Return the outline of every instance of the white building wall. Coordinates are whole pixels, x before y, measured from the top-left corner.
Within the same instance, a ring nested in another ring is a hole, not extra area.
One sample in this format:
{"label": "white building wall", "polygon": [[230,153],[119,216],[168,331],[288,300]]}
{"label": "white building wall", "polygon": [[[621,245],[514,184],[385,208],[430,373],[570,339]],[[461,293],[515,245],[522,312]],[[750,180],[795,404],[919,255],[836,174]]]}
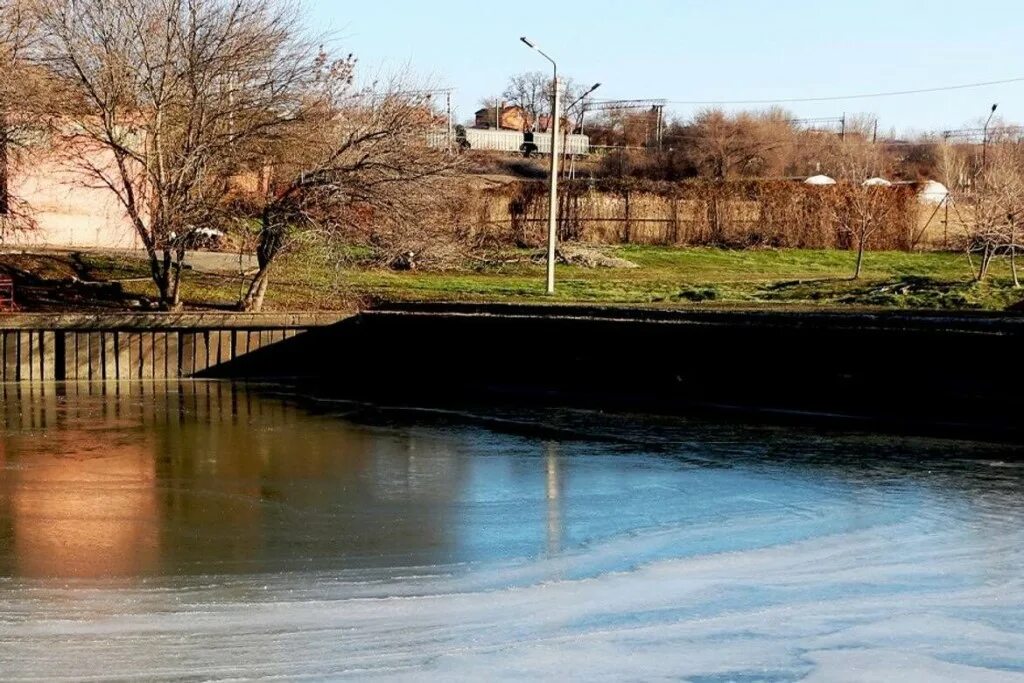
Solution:
{"label": "white building wall", "polygon": [[[520,132],[502,130],[466,128],[466,138],[472,149],[478,150],[512,152],[519,152],[524,142],[524,134]],[[590,148],[589,136],[583,135],[569,135],[564,137],[565,153],[580,155],[589,154]],[[551,149],[551,133],[536,133],[534,137],[534,143],[537,147],[539,153],[549,154]],[[430,133],[429,144],[434,147],[445,147],[448,143],[447,132]]]}
{"label": "white building wall", "polygon": [[84,177],[54,158],[43,155],[20,159],[11,172],[10,190],[34,220],[36,227],[30,231],[16,233],[7,240],[7,245],[86,248],[139,249],[142,245],[123,208],[110,190],[90,185]]}

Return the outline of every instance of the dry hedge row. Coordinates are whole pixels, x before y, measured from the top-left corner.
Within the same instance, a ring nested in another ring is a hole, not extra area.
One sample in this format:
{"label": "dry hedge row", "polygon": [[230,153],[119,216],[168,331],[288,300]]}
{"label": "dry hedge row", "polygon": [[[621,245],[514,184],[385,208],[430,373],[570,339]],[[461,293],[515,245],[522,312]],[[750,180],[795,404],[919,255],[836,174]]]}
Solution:
{"label": "dry hedge row", "polygon": [[[846,227],[855,212],[855,196],[864,189],[850,183],[823,187],[782,180],[728,182],[701,181],[678,183],[599,181],[575,181],[561,185],[559,233],[561,239],[593,243],[739,247],[848,248],[855,246],[855,238]],[[545,241],[548,204],[545,182],[516,182],[482,191],[475,200],[465,202],[465,227],[477,243],[537,246]],[[882,217],[868,245],[870,249],[910,250],[920,211],[912,187],[884,188],[886,206],[876,201],[873,209]]]}

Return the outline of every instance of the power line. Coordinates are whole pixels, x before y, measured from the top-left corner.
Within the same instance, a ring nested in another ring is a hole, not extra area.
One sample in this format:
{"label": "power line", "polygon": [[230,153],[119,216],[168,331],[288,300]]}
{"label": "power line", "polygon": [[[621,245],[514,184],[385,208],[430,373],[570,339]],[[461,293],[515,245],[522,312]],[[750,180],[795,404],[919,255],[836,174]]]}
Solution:
{"label": "power line", "polygon": [[912,95],[967,89],[1024,82],[1024,77],[1008,79],[911,90],[881,92],[853,95],[762,100],[721,100],[699,101],[667,100],[667,104],[686,105],[743,105],[800,103],[838,101]]}

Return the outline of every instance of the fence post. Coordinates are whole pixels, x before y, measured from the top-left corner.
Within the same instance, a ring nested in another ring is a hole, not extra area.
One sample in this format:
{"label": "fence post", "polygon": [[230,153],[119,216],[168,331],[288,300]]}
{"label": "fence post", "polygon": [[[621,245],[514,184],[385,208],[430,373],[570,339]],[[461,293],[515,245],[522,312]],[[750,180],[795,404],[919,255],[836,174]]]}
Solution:
{"label": "fence post", "polygon": [[672,246],[678,245],[679,237],[679,197],[673,196],[671,200],[671,221],[670,225],[671,243]]}
{"label": "fence post", "polygon": [[631,243],[631,218],[630,195],[630,191],[626,189],[624,193],[625,205],[624,236],[623,242],[627,245]]}

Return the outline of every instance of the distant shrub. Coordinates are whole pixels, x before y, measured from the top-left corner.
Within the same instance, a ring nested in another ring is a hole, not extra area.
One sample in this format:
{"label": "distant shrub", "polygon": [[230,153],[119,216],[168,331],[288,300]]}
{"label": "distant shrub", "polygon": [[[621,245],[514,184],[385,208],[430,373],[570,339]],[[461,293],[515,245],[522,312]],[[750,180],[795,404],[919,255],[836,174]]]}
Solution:
{"label": "distant shrub", "polygon": [[719,291],[714,287],[688,287],[683,289],[678,293],[677,298],[682,301],[698,302],[715,300],[719,298]]}

